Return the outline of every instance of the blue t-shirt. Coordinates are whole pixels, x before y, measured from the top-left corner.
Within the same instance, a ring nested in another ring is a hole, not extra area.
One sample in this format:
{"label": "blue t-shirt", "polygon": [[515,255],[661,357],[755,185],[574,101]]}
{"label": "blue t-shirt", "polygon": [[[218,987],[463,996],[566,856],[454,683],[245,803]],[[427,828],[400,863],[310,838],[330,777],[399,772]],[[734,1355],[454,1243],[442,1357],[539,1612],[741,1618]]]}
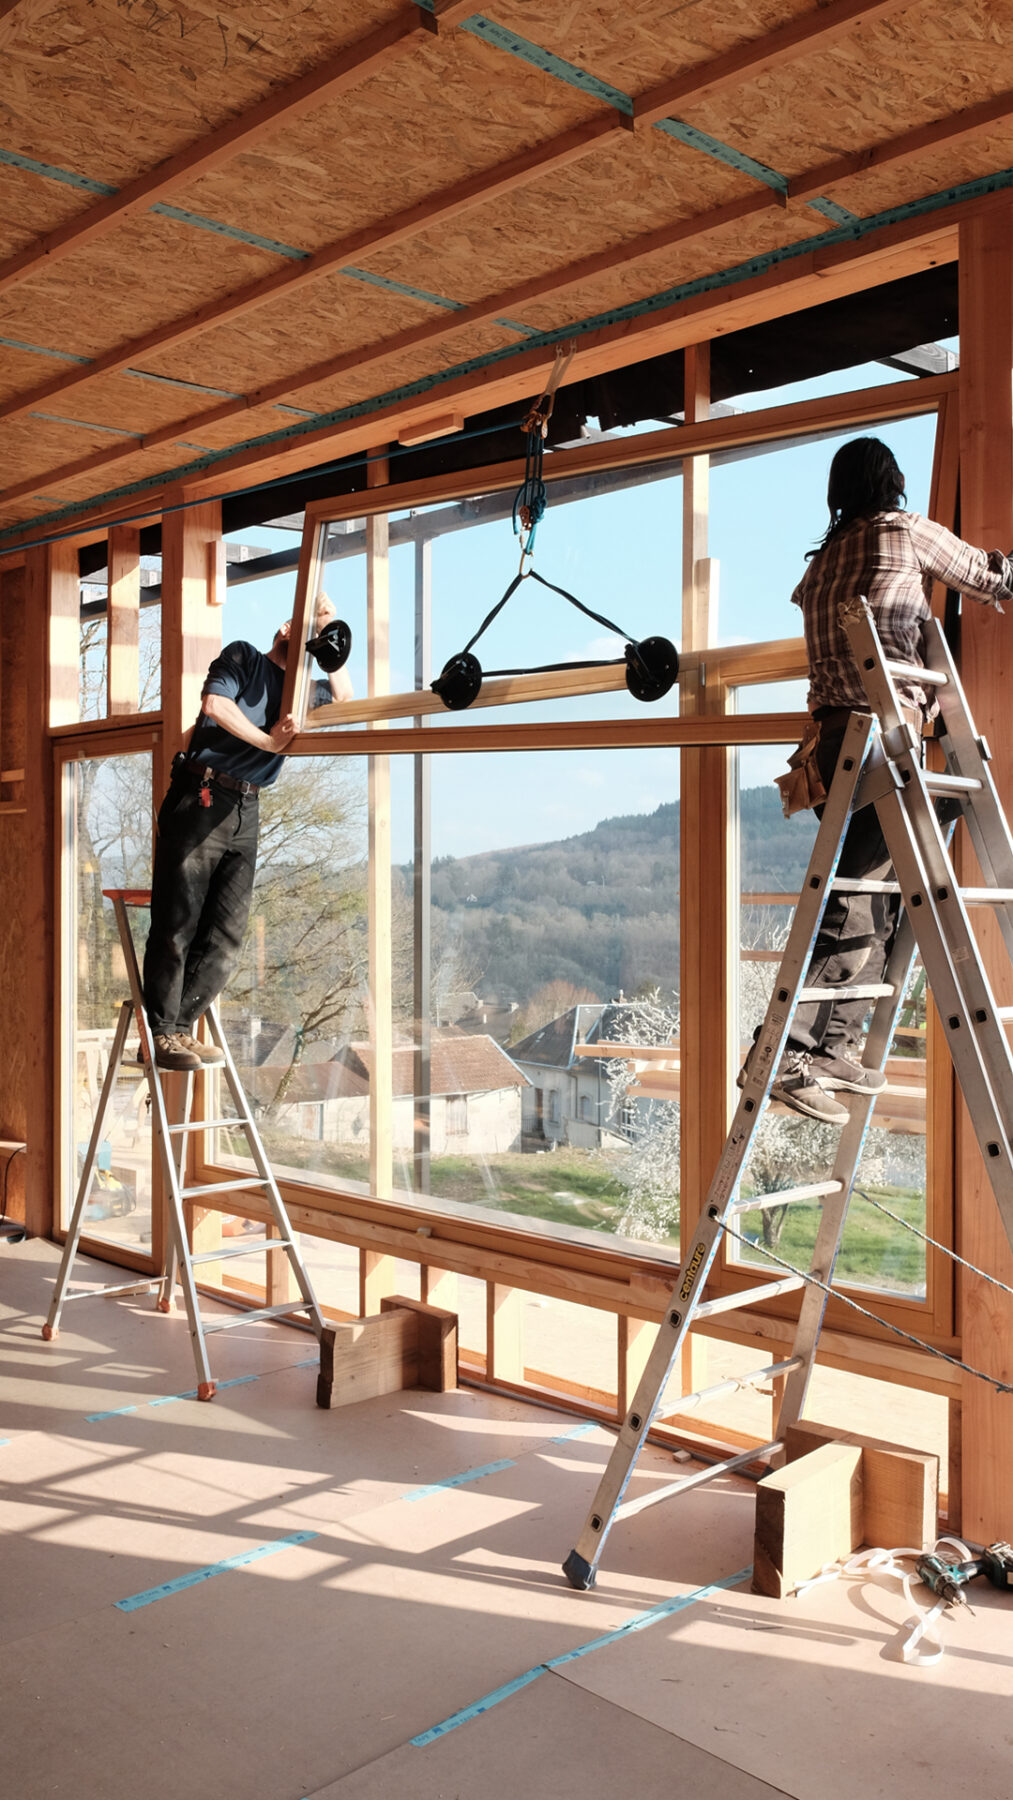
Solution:
{"label": "blue t-shirt", "polygon": [[[220,695],[234,702],[248,719],[260,729],[268,733],[279,718],[286,671],[247,641],[236,641],[226,646],[210,665],[202,690],[202,696]],[[249,781],[261,787],[275,783],[285,757],[244,742],[201,712],[192,734],[187,759],[206,767],[221,770],[237,780]],[[316,681],[313,704],[321,704],[332,698],[328,682]]]}

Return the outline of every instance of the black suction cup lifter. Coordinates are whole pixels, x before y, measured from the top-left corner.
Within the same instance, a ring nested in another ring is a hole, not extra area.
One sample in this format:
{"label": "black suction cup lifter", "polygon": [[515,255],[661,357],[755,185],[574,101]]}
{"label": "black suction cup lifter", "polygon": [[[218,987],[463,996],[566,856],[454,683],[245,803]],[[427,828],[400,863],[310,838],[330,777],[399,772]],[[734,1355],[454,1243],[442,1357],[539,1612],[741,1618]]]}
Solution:
{"label": "black suction cup lifter", "polygon": [[625,645],[626,673],[626,685],[631,694],[641,702],[648,703],[657,701],[669,691],[678,678],[679,668],[679,657],[674,645],[664,636],[652,636],[638,642],[630,642]]}
{"label": "black suction cup lifter", "polygon": [[352,634],[349,626],[345,621],[336,618],[330,621],[317,636],[308,640],[305,647],[314,657],[319,667],[327,674],[340,670],[348,660],[352,645]]}
{"label": "black suction cup lifter", "polygon": [[477,658],[467,650],[449,658],[439,676],[431,684],[432,691],[438,695],[448,710],[463,710],[470,706],[479,695],[482,684],[482,670]]}

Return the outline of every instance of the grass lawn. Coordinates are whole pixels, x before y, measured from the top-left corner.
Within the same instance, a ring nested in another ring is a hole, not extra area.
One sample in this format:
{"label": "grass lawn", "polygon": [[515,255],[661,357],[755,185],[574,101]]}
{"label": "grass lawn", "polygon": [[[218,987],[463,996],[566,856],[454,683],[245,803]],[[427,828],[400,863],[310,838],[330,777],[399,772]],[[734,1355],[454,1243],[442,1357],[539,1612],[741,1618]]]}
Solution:
{"label": "grass lawn", "polygon": [[[444,1155],[431,1159],[431,1192],[439,1198],[613,1235],[618,1229],[627,1203],[607,1157],[595,1152],[565,1148],[540,1154],[508,1152],[471,1157]],[[925,1248],[920,1242],[857,1196],[852,1203],[836,1274],[837,1281],[916,1294],[925,1291]],[[368,1153],[351,1148],[277,1133],[268,1128],[264,1134],[269,1157],[276,1165],[308,1170],[325,1180],[369,1182]],[[818,1205],[790,1208],[775,1253],[798,1267],[809,1267],[820,1214]],[[867,1190],[903,1218],[924,1230],[926,1206],[922,1192],[887,1188]],[[740,1251],[745,1264],[770,1267],[761,1245],[761,1213],[742,1214],[741,1233],[757,1240],[755,1248]],[[395,1184],[409,1190],[412,1171],[403,1156],[395,1156]],[[660,1242],[667,1250],[678,1245],[677,1232]]]}

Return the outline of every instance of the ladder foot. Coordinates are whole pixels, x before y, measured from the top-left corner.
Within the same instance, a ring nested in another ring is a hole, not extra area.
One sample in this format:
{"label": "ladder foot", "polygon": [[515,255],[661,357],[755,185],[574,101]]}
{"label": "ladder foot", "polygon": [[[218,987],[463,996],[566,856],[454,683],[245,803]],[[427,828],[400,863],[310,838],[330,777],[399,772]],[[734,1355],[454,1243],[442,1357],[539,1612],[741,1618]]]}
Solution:
{"label": "ladder foot", "polygon": [[41,1327],[41,1336],[46,1341],[52,1341],[58,1334],[58,1330],[47,1323]]}
{"label": "ladder foot", "polygon": [[197,1390],[197,1397],[199,1401],[208,1401],[212,1400],[216,1392],[217,1385],[215,1381],[211,1381],[199,1383]]}
{"label": "ladder foot", "polygon": [[159,1298],[156,1304],[156,1309],[163,1314],[169,1314],[173,1312],[174,1308],[174,1301],[170,1298]]}
{"label": "ladder foot", "polygon": [[570,1553],[562,1566],[563,1572],[572,1587],[579,1590],[585,1590],[595,1585],[596,1571],[574,1548]]}

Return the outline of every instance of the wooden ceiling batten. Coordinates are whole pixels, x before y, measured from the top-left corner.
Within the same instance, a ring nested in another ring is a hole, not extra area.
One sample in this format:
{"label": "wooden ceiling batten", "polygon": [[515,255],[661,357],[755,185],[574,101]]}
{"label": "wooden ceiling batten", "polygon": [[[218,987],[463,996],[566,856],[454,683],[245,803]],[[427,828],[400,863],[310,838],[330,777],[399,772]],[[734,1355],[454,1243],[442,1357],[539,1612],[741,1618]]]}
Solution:
{"label": "wooden ceiling batten", "polygon": [[318,106],[378,72],[393,58],[427,40],[439,28],[433,16],[414,4],[396,18],[314,68],[278,92],[271,93],[252,108],[131,182],[43,237],[0,267],[0,294],[121,224],[124,220],[185,187],[203,173],[234,157],[277,128],[283,120]]}
{"label": "wooden ceiling batten", "polygon": [[835,159],[789,180],[788,199],[808,199],[855,175],[899,161],[904,161],[942,147],[951,148],[968,137],[983,132],[989,125],[1013,118],[1013,91],[1007,90],[999,96],[850,155]]}

